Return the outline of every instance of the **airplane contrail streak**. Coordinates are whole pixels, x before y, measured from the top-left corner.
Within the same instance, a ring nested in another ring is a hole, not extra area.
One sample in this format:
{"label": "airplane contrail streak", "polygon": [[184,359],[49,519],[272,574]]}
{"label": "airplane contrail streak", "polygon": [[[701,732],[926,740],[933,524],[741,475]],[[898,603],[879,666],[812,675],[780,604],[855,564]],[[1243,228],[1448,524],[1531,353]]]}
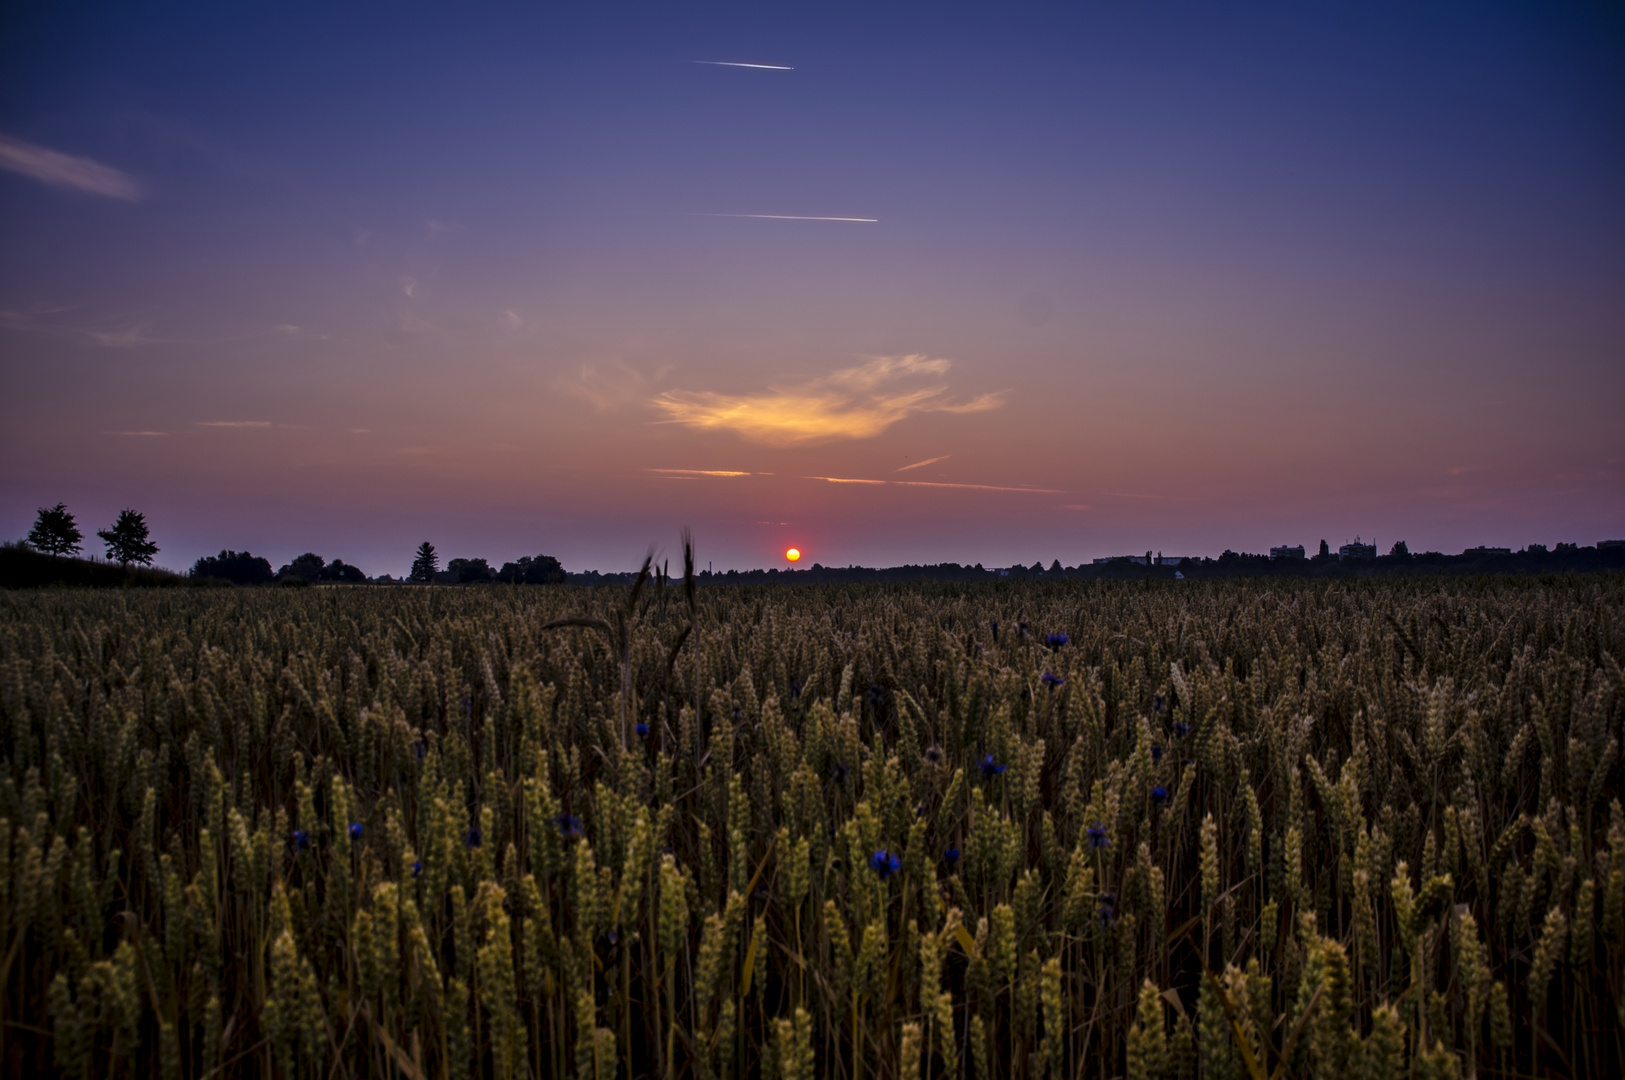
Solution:
{"label": "airplane contrail streak", "polygon": [[785,220],[846,222],[863,223],[877,223],[879,219],[852,217],[816,216],[765,214],[715,213],[697,213],[692,216],[706,216],[730,218],[743,218]]}
{"label": "airplane contrail streak", "polygon": [[710,61],[691,61],[691,63],[714,66],[726,66],[751,69],[772,70],[790,71],[795,69],[789,66],[736,62]]}
{"label": "airplane contrail streak", "polygon": [[952,455],[942,455],[904,466],[894,471],[900,472],[923,467],[945,460]]}

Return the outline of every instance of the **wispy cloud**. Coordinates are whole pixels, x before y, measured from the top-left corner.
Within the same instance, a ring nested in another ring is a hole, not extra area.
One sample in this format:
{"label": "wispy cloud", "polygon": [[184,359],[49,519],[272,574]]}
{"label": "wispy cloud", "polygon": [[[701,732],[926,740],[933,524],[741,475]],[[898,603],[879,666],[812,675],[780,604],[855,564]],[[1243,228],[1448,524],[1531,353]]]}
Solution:
{"label": "wispy cloud", "polygon": [[900,468],[894,471],[899,472],[908,471],[946,460],[952,455],[942,455],[900,467]]}
{"label": "wispy cloud", "polygon": [[740,68],[764,70],[790,71],[795,69],[789,66],[754,63],[697,60],[690,63],[711,66],[722,66]]}
{"label": "wispy cloud", "polygon": [[651,382],[658,382],[670,369],[669,365],[662,365],[649,376],[616,357],[601,361],[589,361],[580,365],[573,373],[560,377],[556,384],[561,391],[589,402],[599,411],[612,411],[644,402]]}
{"label": "wispy cloud", "polygon": [[68,154],[5,136],[0,136],[0,167],[50,186],[66,188],[102,197],[134,202],[143,198],[144,192],[140,184],[128,174],[88,158]]}
{"label": "wispy cloud", "polygon": [[1049,494],[1062,493],[1060,489],[1050,489],[1021,486],[1007,486],[963,483],[886,480],[821,476],[809,476],[804,479],[823,481],[828,483],[885,486],[904,486],[1008,492],[1039,493]]}
{"label": "wispy cloud", "polygon": [[104,435],[115,436],[156,437],[166,437],[170,434],[168,432],[149,430],[121,430],[117,431],[107,431],[100,433]]}
{"label": "wispy cloud", "polygon": [[644,471],[675,476],[694,477],[746,477],[756,475],[769,476],[773,473],[754,473],[746,471],[722,470],[707,470],[664,468],[649,468]]}
{"label": "wispy cloud", "polygon": [[842,222],[851,223],[878,223],[879,219],[856,217],[769,214],[741,213],[711,213],[697,212],[691,216],[706,216],[710,217],[802,221]]}
{"label": "wispy cloud", "polygon": [[121,330],[111,331],[85,330],[86,335],[97,344],[111,348],[130,348],[143,345],[160,343],[162,339],[147,336],[145,327],[138,326]]}
{"label": "wispy cloud", "polygon": [[215,421],[199,421],[193,422],[198,426],[214,428],[267,428],[272,426],[272,422],[265,420],[217,420]]}
{"label": "wispy cloud", "polygon": [[776,387],[754,394],[730,395],[707,391],[668,391],[651,400],[667,421],[700,430],[728,430],[759,444],[786,446],[841,439],[871,438],[911,415],[930,412],[973,413],[994,409],[1003,405],[1003,393],[984,394],[963,403],[948,399],[945,385],[909,386],[905,384],[922,376],[944,375],[952,364],[947,360],[910,355],[878,358],[798,385]]}

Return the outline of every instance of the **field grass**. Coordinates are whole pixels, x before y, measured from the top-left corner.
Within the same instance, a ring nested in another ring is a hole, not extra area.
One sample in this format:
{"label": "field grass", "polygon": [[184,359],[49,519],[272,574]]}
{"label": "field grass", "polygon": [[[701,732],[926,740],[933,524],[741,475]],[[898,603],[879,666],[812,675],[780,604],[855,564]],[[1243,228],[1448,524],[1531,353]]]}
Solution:
{"label": "field grass", "polygon": [[1621,812],[1625,579],[1595,575],[1557,578],[736,588],[623,590],[566,588],[49,591],[0,594],[0,1063],[8,1075],[559,1077],[1255,1077],[1619,1076],[1625,1060],[1625,812]]}

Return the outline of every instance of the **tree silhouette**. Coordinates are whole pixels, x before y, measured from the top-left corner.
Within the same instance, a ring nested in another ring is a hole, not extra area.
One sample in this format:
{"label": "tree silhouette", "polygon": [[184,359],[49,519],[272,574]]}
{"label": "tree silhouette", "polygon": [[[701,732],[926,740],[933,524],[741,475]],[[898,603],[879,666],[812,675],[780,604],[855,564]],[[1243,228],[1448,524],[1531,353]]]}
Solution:
{"label": "tree silhouette", "polygon": [[97,535],[106,543],[106,555],[111,560],[116,560],[126,567],[131,563],[150,565],[158,549],[157,545],[149,540],[149,531],[143,515],[129,508],[121,511],[113,526],[106,530],[98,530]]}
{"label": "tree silhouette", "polygon": [[431,582],[438,568],[438,558],[434,546],[426,540],[418,547],[409,577],[410,581],[425,583]]}
{"label": "tree silhouette", "polygon": [[495,577],[485,558],[459,558],[450,560],[446,566],[446,571],[454,576],[454,581],[458,583],[471,583],[491,581]]}
{"label": "tree silhouette", "polygon": [[216,556],[199,558],[191,569],[190,576],[194,578],[208,578],[224,580],[243,585],[262,584],[273,580],[274,575],[269,561],[262,557],[257,557],[248,552],[222,551]]}
{"label": "tree silhouette", "polygon": [[77,552],[81,548],[82,535],[73,516],[60,501],[54,508],[39,508],[37,520],[27,536],[27,543],[37,550],[56,556]]}
{"label": "tree silhouette", "polygon": [[296,578],[312,583],[320,580],[326,561],[316,553],[306,552],[280,568],[277,573],[277,580],[282,581]]}

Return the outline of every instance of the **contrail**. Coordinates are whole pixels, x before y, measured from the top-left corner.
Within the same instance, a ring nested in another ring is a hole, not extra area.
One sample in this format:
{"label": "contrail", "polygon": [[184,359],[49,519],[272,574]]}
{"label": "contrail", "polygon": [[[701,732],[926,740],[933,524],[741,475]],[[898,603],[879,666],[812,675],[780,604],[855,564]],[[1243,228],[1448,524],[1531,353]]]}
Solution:
{"label": "contrail", "polygon": [[789,66],[735,62],[711,61],[691,61],[691,63],[715,66],[727,66],[751,69],[790,71],[795,69]]}
{"label": "contrail", "polygon": [[904,466],[894,471],[901,472],[919,468],[945,460],[952,455],[942,455],[942,456],[930,458],[919,462]]}
{"label": "contrail", "polygon": [[852,217],[816,216],[765,214],[715,213],[696,213],[692,216],[707,216],[731,218],[743,218],[785,220],[842,222],[865,223],[877,223],[879,219]]}

